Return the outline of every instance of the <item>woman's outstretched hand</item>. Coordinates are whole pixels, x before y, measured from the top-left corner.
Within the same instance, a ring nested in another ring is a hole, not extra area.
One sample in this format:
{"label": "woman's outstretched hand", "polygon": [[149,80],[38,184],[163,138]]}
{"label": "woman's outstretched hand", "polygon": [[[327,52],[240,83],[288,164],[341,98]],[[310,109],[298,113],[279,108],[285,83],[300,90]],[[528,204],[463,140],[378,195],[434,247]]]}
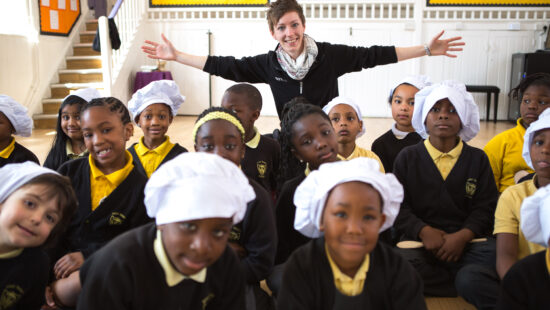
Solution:
{"label": "woman's outstretched hand", "polygon": [[456,52],[464,50],[458,46],[464,46],[466,43],[458,41],[463,37],[454,37],[446,39],[440,39],[443,34],[444,34],[444,30],[443,30],[431,40],[428,45],[432,56],[441,55],[454,58],[458,55],[449,53],[450,52]]}
{"label": "woman's outstretched hand", "polygon": [[162,33],[161,36],[163,42],[159,43],[147,40],[145,42],[146,45],[141,46],[143,52],[145,52],[149,58],[155,59],[170,60],[176,60],[177,55],[177,51],[169,40]]}

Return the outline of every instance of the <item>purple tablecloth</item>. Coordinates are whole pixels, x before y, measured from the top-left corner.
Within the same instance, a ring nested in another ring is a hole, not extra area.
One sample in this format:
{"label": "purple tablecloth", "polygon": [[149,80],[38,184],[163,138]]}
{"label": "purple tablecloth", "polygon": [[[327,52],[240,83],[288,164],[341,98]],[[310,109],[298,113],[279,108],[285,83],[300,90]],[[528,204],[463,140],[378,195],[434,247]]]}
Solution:
{"label": "purple tablecloth", "polygon": [[156,71],[154,72],[137,72],[134,84],[134,93],[138,90],[144,87],[153,81],[166,79],[167,80],[172,80],[172,77],[171,72],[167,71]]}

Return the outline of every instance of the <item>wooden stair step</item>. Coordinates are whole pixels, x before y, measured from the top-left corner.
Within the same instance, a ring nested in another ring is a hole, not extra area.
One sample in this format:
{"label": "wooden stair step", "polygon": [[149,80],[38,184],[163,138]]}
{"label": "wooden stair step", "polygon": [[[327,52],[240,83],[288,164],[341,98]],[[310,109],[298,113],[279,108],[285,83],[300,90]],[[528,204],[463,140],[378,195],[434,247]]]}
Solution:
{"label": "wooden stair step", "polygon": [[71,90],[74,90],[83,88],[87,88],[89,87],[99,89],[103,89],[103,83],[61,83],[57,84],[53,84],[50,86],[51,90],[51,94],[52,98],[63,98],[70,94]]}
{"label": "wooden stair step", "polygon": [[35,129],[51,129],[56,127],[57,123],[57,113],[53,114],[41,114],[35,115],[33,116],[34,126]]}
{"label": "wooden stair step", "polygon": [[80,32],[80,43],[92,43],[95,37],[96,31],[84,31]]}
{"label": "wooden stair step", "polygon": [[43,112],[45,114],[56,114],[58,111],[63,101],[63,98],[49,98],[51,99],[46,99],[42,100]]}
{"label": "wooden stair step", "polygon": [[66,56],[67,69],[85,69],[102,68],[101,61],[101,56],[68,56],[67,58]]}
{"label": "wooden stair step", "polygon": [[68,69],[66,70],[59,70],[59,83],[81,83],[98,82],[102,82],[102,69]]}
{"label": "wooden stair step", "polygon": [[98,20],[96,19],[92,19],[94,20],[90,20],[86,21],[86,30],[89,31],[96,31],[98,27]]}
{"label": "wooden stair step", "polygon": [[81,56],[96,55],[100,55],[100,52],[98,52],[92,49],[92,43],[78,43],[73,46],[73,55],[76,56]]}

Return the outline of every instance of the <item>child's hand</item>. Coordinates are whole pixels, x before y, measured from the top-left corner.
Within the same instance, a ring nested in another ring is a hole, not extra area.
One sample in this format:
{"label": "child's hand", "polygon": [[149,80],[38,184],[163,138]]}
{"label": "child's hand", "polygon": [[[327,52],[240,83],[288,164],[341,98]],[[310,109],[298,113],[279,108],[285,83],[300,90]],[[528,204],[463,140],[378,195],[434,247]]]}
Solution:
{"label": "child's hand", "polygon": [[439,250],[436,254],[437,258],[443,261],[452,262],[458,261],[461,257],[465,246],[474,236],[473,232],[468,229],[464,229],[450,234],[446,234],[443,236],[444,242],[443,246]]}
{"label": "child's hand", "polygon": [[147,40],[144,42],[148,45],[142,45],[142,51],[146,53],[149,58],[156,59],[171,60],[175,60],[177,55],[177,51],[170,41],[162,33],[161,35],[163,42],[159,43]]}
{"label": "child's hand", "polygon": [[443,236],[445,232],[427,225],[420,230],[419,236],[423,243],[426,250],[433,252],[439,250],[444,243]]}
{"label": "child's hand", "polygon": [[67,277],[72,273],[80,268],[84,261],[84,258],[81,252],[75,252],[67,254],[57,261],[54,267],[54,272],[57,279],[61,279]]}
{"label": "child's hand", "polygon": [[54,296],[52,287],[49,284],[46,288],[45,293],[45,300],[46,304],[44,304],[41,308],[41,310],[53,310],[58,309],[58,308],[54,299]]}

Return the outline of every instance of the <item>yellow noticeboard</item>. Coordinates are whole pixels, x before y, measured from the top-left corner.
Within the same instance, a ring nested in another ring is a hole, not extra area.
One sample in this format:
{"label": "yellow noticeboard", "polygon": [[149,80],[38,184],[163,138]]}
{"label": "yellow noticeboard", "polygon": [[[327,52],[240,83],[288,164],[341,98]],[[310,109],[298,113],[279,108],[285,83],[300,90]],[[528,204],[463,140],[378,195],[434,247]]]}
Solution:
{"label": "yellow noticeboard", "polygon": [[427,0],[427,6],[441,6],[445,5],[452,6],[550,6],[550,0]]}
{"label": "yellow noticeboard", "polygon": [[79,18],[81,13],[80,0],[38,0],[40,11],[40,34],[68,36]]}
{"label": "yellow noticeboard", "polygon": [[150,7],[172,7],[195,6],[264,6],[269,3],[269,0],[150,0]]}

